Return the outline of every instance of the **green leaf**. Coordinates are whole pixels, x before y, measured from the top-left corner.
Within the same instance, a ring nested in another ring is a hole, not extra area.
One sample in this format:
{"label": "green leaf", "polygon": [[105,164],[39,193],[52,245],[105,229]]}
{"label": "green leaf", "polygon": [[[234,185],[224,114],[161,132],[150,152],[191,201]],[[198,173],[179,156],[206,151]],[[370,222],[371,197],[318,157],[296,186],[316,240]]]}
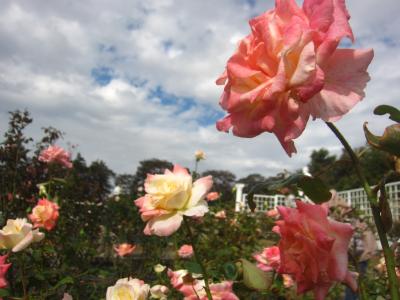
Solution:
{"label": "green leaf", "polygon": [[321,179],[320,179],[316,177],[304,176],[299,180],[298,185],[300,189],[302,189],[306,196],[311,199],[314,203],[319,204],[329,201],[331,199],[332,195],[328,188]]}
{"label": "green leaf", "polygon": [[394,121],[400,123],[400,111],[396,108],[392,106],[388,105],[378,105],[374,110],[374,114],[377,115],[383,115],[388,114],[390,115],[389,118]]}
{"label": "green leaf", "polygon": [[247,202],[249,207],[252,213],[253,212],[254,212],[256,208],[256,203],[254,201],[254,196],[255,192],[254,191],[250,193],[247,196]]}
{"label": "green leaf", "polygon": [[255,206],[253,199],[255,191],[261,189],[262,187],[263,191],[278,192],[284,187],[289,187],[292,189],[300,188],[305,194],[309,198],[314,202],[318,204],[329,201],[331,198],[331,194],[328,187],[324,183],[322,180],[316,177],[307,176],[300,173],[296,173],[289,176],[285,178],[272,180],[259,184],[253,187],[251,191],[247,197],[250,209],[254,203],[254,208]]}
{"label": "green leaf", "polygon": [[71,276],[67,276],[65,277],[58,282],[53,288],[52,286],[52,290],[56,290],[60,287],[64,285],[71,284],[75,283],[74,282],[74,280]]}
{"label": "green leaf", "polygon": [[376,136],[369,131],[367,127],[367,122],[365,122],[363,127],[366,138],[369,144],[373,147],[378,149],[389,153],[396,156],[400,156],[400,124],[395,124],[387,127],[384,132],[383,136]]}
{"label": "green leaf", "polygon": [[225,263],[223,266],[224,273],[226,278],[230,280],[235,280],[238,274],[235,264],[228,262],[229,263]]}
{"label": "green leaf", "polygon": [[0,289],[0,297],[5,297],[9,296],[10,292],[9,294],[9,290],[5,289]]}
{"label": "green leaf", "polygon": [[198,263],[190,261],[189,262],[185,262],[184,267],[191,273],[203,274],[202,273],[202,269],[201,267]]}
{"label": "green leaf", "polygon": [[256,266],[247,260],[245,259],[240,259],[241,265],[242,263],[243,273],[243,281],[246,286],[251,289],[253,289],[259,291],[267,291],[271,285],[272,283],[272,273],[270,272],[268,273],[261,270]]}

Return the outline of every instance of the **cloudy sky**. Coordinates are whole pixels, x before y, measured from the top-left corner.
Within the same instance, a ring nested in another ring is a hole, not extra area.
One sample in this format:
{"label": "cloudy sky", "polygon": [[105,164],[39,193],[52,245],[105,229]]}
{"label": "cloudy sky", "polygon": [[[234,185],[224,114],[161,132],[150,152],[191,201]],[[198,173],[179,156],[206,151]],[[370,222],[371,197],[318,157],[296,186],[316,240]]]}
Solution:
{"label": "cloudy sky", "polygon": [[[222,89],[214,84],[236,46],[237,41],[249,33],[248,19],[274,6],[271,0],[94,0],[77,1],[57,0],[0,1],[0,135],[7,129],[7,111],[27,108],[35,119],[28,132],[33,137],[40,137],[40,127],[51,125],[66,132],[64,143],[69,142],[78,146],[76,151],[81,152],[88,161],[102,159],[118,173],[134,173],[139,161],[148,158],[166,159],[189,167],[193,166],[193,152],[199,148],[206,152],[207,158],[200,169],[229,169],[239,177],[256,172],[266,175],[272,175],[285,169],[292,170],[306,165],[312,150],[323,146],[337,154],[341,147],[322,121],[311,122],[301,137],[295,141],[299,153],[290,159],[272,134],[263,134],[253,139],[241,139],[215,130],[215,121],[225,115],[217,103]],[[357,40],[353,47],[374,47],[375,58],[369,69],[372,79],[366,91],[367,97],[337,124],[355,147],[364,144],[362,125],[368,119],[372,131],[379,134],[388,123],[385,118],[372,116],[372,109],[381,102],[398,106],[400,95],[400,2],[396,0],[346,0],[351,16],[351,24]]]}

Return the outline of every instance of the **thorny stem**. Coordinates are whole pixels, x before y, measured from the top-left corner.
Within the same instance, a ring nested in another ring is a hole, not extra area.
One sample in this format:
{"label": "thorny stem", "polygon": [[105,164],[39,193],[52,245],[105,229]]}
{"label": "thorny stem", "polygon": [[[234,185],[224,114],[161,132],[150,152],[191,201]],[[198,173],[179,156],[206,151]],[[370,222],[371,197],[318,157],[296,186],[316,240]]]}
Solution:
{"label": "thorny stem", "polygon": [[209,280],[206,270],[206,269],[202,263],[198,252],[196,248],[194,239],[189,223],[185,217],[184,218],[184,223],[186,227],[191,243],[193,250],[195,258],[197,262],[200,266],[205,283],[205,287],[204,288],[206,292],[208,300],[213,300],[212,295],[210,291],[209,284],[208,280]]}
{"label": "thorny stem", "polygon": [[359,160],[357,156],[347,141],[334,124],[330,122],[326,122],[327,125],[332,131],[342,144],[347,152],[350,156],[359,178],[367,195],[371,208],[373,216],[377,229],[378,234],[383,250],[388,274],[390,293],[392,300],[400,300],[398,281],[395,270],[395,262],[393,250],[389,246],[387,238],[382,221],[376,195],[373,193],[371,188],[364,174],[361,169]]}

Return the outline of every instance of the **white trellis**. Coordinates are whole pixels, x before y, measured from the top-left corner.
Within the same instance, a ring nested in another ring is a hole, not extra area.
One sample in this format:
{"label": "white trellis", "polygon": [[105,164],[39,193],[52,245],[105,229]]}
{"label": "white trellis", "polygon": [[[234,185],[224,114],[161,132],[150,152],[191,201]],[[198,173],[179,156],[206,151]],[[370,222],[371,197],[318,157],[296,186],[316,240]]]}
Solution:
{"label": "white trellis", "polygon": [[[349,206],[356,207],[363,211],[367,217],[372,217],[371,211],[366,194],[362,187],[357,189],[347,190],[338,192],[339,197],[343,199]],[[281,195],[258,195],[254,195],[254,200],[257,206],[257,211],[266,211],[279,205],[290,206],[294,205],[293,197]],[[400,182],[394,182],[392,183],[386,184],[386,190],[394,221],[400,219]],[[244,184],[240,183],[236,185],[236,200],[235,211],[248,211],[249,209],[247,203],[246,194],[243,193]]]}

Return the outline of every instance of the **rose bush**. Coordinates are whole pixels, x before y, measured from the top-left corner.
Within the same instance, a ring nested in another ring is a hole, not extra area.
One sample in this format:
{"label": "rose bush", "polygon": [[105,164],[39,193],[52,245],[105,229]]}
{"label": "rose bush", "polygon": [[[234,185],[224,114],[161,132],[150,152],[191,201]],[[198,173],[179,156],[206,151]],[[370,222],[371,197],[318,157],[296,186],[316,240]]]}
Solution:
{"label": "rose bush", "polygon": [[349,17],[344,1],[334,0],[319,1],[315,0],[305,0],[302,7],[298,6],[294,0],[277,0],[275,8],[250,20],[251,33],[240,42],[236,51],[228,61],[225,72],[218,78],[217,84],[225,86],[220,102],[221,107],[229,113],[225,118],[217,122],[217,129],[228,132],[231,127],[234,135],[242,137],[253,137],[265,132],[271,132],[275,134],[289,156],[296,151],[293,140],[301,135],[310,117],[319,118],[325,121],[334,121],[339,119],[364,97],[364,89],[369,78],[366,70],[373,57],[373,50],[336,49],[342,38],[347,37],[354,41],[353,33],[348,22]]}

